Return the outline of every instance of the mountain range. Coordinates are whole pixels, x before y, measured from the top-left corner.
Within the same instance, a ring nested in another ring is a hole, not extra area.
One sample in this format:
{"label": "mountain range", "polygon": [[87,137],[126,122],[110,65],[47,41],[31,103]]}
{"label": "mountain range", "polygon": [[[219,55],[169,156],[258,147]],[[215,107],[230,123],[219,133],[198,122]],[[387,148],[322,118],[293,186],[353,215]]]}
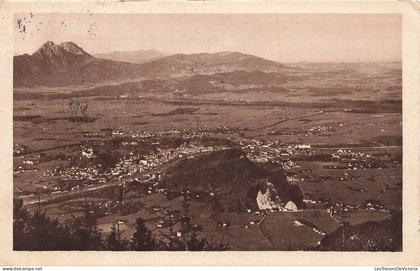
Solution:
{"label": "mountain range", "polygon": [[167,55],[167,54],[161,52],[153,49],[147,50],[143,50],[139,49],[141,50],[129,51],[116,51],[109,53],[103,53],[93,54],[94,57],[103,59],[107,59],[116,61],[127,62],[133,63],[140,64],[154,60],[158,59]]}
{"label": "mountain range", "polygon": [[116,53],[117,56],[125,55],[122,57],[115,57],[114,60],[99,58],[88,53],[76,44],[72,42],[66,42],[58,44],[48,41],[41,46],[38,50],[31,55],[27,54],[15,56],[13,61],[14,87],[53,86],[80,85],[87,83],[94,83],[108,81],[120,81],[150,79],[161,79],[187,77],[194,75],[210,75],[238,71],[251,72],[255,71],[266,72],[280,72],[285,68],[282,64],[262,58],[237,52],[202,53],[196,54],[179,54],[161,57],[141,64],[119,61],[115,59],[125,59],[129,54]]}
{"label": "mountain range", "polygon": [[96,58],[86,52],[77,45],[71,42],[67,42],[58,44],[49,41],[44,44],[35,52],[31,55],[25,54],[14,57],[14,65],[13,69],[14,83],[14,87],[26,87],[43,85],[48,86],[78,85],[90,82],[96,82],[108,80],[119,80],[129,78],[136,68],[136,64],[107,60]]}

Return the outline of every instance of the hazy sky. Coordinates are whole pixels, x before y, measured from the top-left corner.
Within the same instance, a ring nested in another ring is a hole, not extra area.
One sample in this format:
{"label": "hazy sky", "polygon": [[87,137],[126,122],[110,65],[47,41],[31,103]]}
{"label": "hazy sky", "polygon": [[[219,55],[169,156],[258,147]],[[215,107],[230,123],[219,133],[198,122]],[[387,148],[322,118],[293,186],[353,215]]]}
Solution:
{"label": "hazy sky", "polygon": [[[234,51],[251,54],[282,62],[317,61],[340,61],[351,62],[388,61],[401,60],[401,17],[397,15],[289,15],[259,14],[138,14],[132,15],[96,14],[20,14],[16,16],[14,45],[15,54],[32,53],[48,39],[56,43],[67,41],[74,42],[90,53],[97,53],[143,49],[154,49],[168,53],[184,53]],[[23,20],[19,29],[18,18]],[[25,33],[21,25],[25,26]]]}

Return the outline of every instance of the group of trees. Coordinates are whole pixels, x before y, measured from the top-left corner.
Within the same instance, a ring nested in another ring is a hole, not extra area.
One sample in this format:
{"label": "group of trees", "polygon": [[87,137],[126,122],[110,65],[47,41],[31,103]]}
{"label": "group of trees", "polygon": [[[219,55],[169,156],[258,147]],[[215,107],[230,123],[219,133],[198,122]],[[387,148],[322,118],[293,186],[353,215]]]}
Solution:
{"label": "group of trees", "polygon": [[74,121],[78,121],[79,122],[87,120],[87,114],[88,104],[86,101],[85,103],[81,102],[78,98],[70,98],[68,106],[69,106],[69,110],[71,115],[71,119]]}
{"label": "group of trees", "polygon": [[218,242],[213,242],[214,239],[200,238],[197,230],[192,224],[189,209],[190,205],[189,200],[190,194],[185,190],[184,195],[183,204],[184,214],[180,217],[181,227],[178,233],[173,230],[173,223],[170,223],[169,233],[161,233],[159,238],[153,234],[151,230],[146,226],[145,222],[142,218],[138,218],[135,223],[135,231],[129,240],[122,238],[122,232],[119,228],[119,222],[115,222],[112,227],[110,232],[104,236],[98,228],[95,218],[89,204],[85,201],[82,215],[75,217],[64,224],[60,224],[57,219],[53,219],[47,216],[43,207],[39,204],[33,213],[29,212],[24,208],[22,200],[14,199],[13,244],[15,250],[43,251],[48,250],[100,250],[123,251],[129,250],[138,251],[164,250],[169,251],[200,251],[204,250],[211,251],[229,250],[229,243],[225,242],[223,238]]}
{"label": "group of trees", "polygon": [[14,250],[32,250],[36,251],[41,250],[100,250],[104,248],[101,233],[96,224],[96,220],[93,216],[88,204],[83,205],[83,213],[80,217],[75,217],[70,221],[66,222],[64,225],[59,223],[56,219],[52,219],[46,215],[45,210],[40,203],[32,214],[23,207],[23,201],[19,199],[14,199],[13,240]]}
{"label": "group of trees", "polygon": [[322,239],[319,247],[315,248],[315,250],[329,251],[402,251],[402,211],[397,212],[394,212],[390,218],[383,221],[371,221],[353,226],[346,222],[344,222],[342,226],[335,231],[327,235]]}

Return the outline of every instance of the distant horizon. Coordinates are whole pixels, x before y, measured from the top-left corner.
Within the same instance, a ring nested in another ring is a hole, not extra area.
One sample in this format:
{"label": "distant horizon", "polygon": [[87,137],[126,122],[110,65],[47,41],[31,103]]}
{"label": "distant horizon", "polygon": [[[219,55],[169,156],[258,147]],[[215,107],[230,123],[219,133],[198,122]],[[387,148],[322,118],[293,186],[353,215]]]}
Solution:
{"label": "distant horizon", "polygon": [[56,43],[72,41],[91,54],[101,54],[116,51],[155,50],[171,55],[175,54],[210,53],[226,51],[234,51],[261,57],[281,63],[320,62],[399,62],[402,58],[401,42],[402,38],[401,16],[397,14],[199,14],[57,14],[51,13],[45,14],[15,14],[14,54],[32,53],[46,41],[51,39]]}
{"label": "distant horizon", "polygon": [[[56,42],[52,40],[47,40],[42,43],[39,46],[35,51],[31,52],[27,52],[20,54],[14,54],[14,56],[24,55],[26,54],[31,55],[37,51],[42,45],[48,42],[52,42],[57,45],[67,42],[72,42],[81,47],[84,51],[93,56],[98,55],[102,55],[111,54],[116,52],[120,52],[124,53],[127,52],[150,51],[155,51],[163,54],[162,58],[163,57],[171,56],[176,55],[182,55],[205,54],[215,54],[224,52],[239,53],[246,55],[252,55],[256,57],[260,57],[268,60],[277,62],[283,64],[315,63],[319,64],[326,63],[337,63],[335,64],[344,63],[348,64],[355,63],[367,63],[365,64],[374,63],[391,63],[402,62],[402,60],[389,60],[367,61],[357,61],[359,62],[353,61],[303,61],[283,62],[277,61],[279,60],[269,59],[258,55],[250,54],[238,51],[227,51],[207,52],[203,51],[201,52],[187,53],[183,52],[173,53],[162,52],[154,48],[146,49],[141,48],[137,49],[123,51],[117,50],[106,52],[93,53],[86,50],[75,42],[69,40],[60,42]],[[154,59],[149,61],[156,60]],[[162,57],[158,57],[158,59]]]}

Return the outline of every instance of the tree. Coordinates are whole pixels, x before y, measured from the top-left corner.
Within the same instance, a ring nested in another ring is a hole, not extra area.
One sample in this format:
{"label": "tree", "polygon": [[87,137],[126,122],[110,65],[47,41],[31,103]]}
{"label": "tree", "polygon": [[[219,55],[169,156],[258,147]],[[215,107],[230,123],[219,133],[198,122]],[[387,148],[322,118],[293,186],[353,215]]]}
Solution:
{"label": "tree", "polygon": [[32,214],[26,211],[21,200],[14,199],[14,216],[13,227],[14,233],[13,244],[14,250],[44,251],[55,250],[100,250],[105,249],[115,251],[134,250],[141,251],[162,250],[179,251],[183,250],[196,251],[204,250],[213,251],[229,250],[229,243],[224,240],[224,236],[219,242],[214,242],[211,237],[209,241],[205,238],[198,238],[197,228],[192,225],[189,213],[189,198],[186,196],[183,205],[185,209],[181,227],[181,239],[174,231],[172,227],[173,224],[170,218],[170,223],[171,227],[168,235],[163,234],[166,239],[160,240],[155,239],[150,229],[147,228],[143,219],[139,217],[136,221],[136,231],[129,242],[121,237],[122,232],[119,229],[117,222],[113,224],[111,231],[102,243],[101,233],[96,224],[96,220],[90,207],[86,200],[83,206],[83,216],[75,217],[64,225],[60,225],[57,219],[53,219],[46,216],[45,208],[39,203],[37,210]]}
{"label": "tree", "polygon": [[[388,219],[380,221],[371,221],[356,225],[346,225],[346,229],[343,233],[343,225],[335,231],[325,236],[321,241],[320,247],[316,249],[326,251],[338,251],[342,250],[347,251],[401,251],[402,247],[402,212],[396,212]],[[343,238],[345,242],[343,247]]]}
{"label": "tree", "polygon": [[184,239],[184,247],[186,251],[199,251],[204,249],[206,243],[206,239],[199,239],[195,227],[192,227],[191,218],[190,211],[189,213],[190,204],[189,202],[191,194],[188,188],[188,186],[185,182],[183,193],[183,197],[182,206],[184,210],[184,214],[181,218],[181,232]]}
{"label": "tree", "polygon": [[216,195],[211,196],[209,200],[209,203],[211,208],[213,212],[220,212],[224,210],[223,206],[220,199],[219,195],[215,194]]}
{"label": "tree", "polygon": [[105,247],[107,250],[116,251],[121,251],[128,250],[128,244],[127,240],[121,238],[121,236],[122,232],[120,232],[119,227],[119,221],[115,222],[113,222],[113,224],[111,228],[111,232],[107,235],[105,242]]}
{"label": "tree", "polygon": [[21,199],[14,199],[14,226],[13,230],[14,234],[13,239],[13,245],[15,250],[35,250],[39,251],[52,250],[70,250],[70,235],[68,229],[65,227],[60,226],[57,220],[46,217],[45,210],[39,202],[36,210],[33,215],[27,212],[23,207],[23,203]]}
{"label": "tree", "polygon": [[14,250],[23,250],[23,249],[25,245],[26,236],[25,229],[26,221],[28,220],[29,214],[23,207],[23,203],[22,199],[20,199],[14,198],[13,203],[13,242]]}
{"label": "tree", "polygon": [[182,191],[183,199],[182,204],[183,210],[183,214],[180,218],[181,225],[180,232],[181,236],[175,235],[173,231],[172,222],[170,219],[170,227],[169,234],[161,234],[167,239],[161,242],[161,250],[181,251],[181,250],[190,251],[201,251],[205,250],[212,251],[220,251],[229,249],[229,243],[222,238],[218,243],[214,242],[211,237],[209,241],[205,238],[199,238],[198,233],[198,227],[192,224],[192,217],[190,214],[190,205],[191,193],[188,188],[188,184],[184,183],[183,193]]}
{"label": "tree", "polygon": [[101,239],[101,235],[100,231],[97,227],[96,220],[93,215],[93,211],[85,198],[85,203],[83,206],[83,215],[79,217],[74,217],[71,226],[72,245],[74,249],[79,250],[100,250],[103,248]]}
{"label": "tree", "polygon": [[238,197],[235,201],[235,211],[239,214],[243,212],[244,211],[244,207],[243,207],[240,199]]}
{"label": "tree", "polygon": [[30,229],[30,237],[32,250],[71,250],[70,235],[68,229],[59,225],[57,219],[52,219],[46,216],[45,209],[38,209],[33,215],[29,221]]}
{"label": "tree", "polygon": [[178,237],[174,231],[173,226],[172,219],[169,215],[169,233],[167,234],[161,232],[162,236],[163,234],[164,239],[160,241],[160,250],[176,251],[180,251],[184,249],[184,244],[182,240]]}
{"label": "tree", "polygon": [[136,230],[131,239],[130,246],[132,250],[139,251],[150,251],[156,249],[157,246],[156,241],[152,234],[151,230],[147,228],[143,219],[141,218],[137,218],[136,220],[136,224],[135,228]]}
{"label": "tree", "polygon": [[212,237],[210,237],[210,241],[206,241],[205,246],[203,250],[210,251],[225,251],[230,249],[230,243],[224,240],[224,236],[223,235],[221,239],[218,243],[214,242]]}
{"label": "tree", "polygon": [[78,98],[71,98],[69,102],[69,112],[70,110],[72,120],[77,121],[83,121],[87,119],[87,112],[88,106],[87,102],[84,103],[80,102]]}

